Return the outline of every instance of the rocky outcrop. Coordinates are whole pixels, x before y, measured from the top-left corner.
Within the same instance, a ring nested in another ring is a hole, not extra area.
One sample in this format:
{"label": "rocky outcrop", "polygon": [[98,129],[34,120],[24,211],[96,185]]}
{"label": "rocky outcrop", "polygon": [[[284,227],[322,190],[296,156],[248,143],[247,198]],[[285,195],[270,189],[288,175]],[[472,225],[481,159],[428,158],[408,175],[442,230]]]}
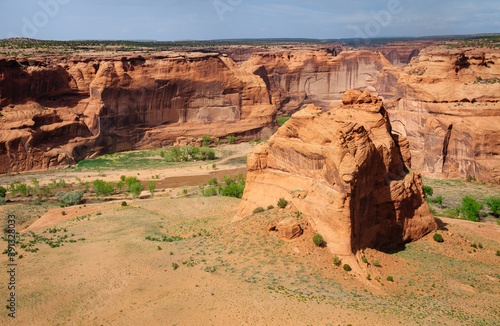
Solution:
{"label": "rocky outcrop", "polygon": [[452,50],[435,49],[425,50],[404,69],[397,88],[396,100],[387,106],[394,132],[408,138],[412,157],[411,167],[429,176],[447,178],[465,178],[469,175],[479,181],[494,183],[500,183],[500,51],[490,49],[484,50]]}
{"label": "rocky outcrop", "polygon": [[407,171],[399,146],[403,141],[396,142],[391,134],[391,126],[381,99],[366,92],[352,90],[343,95],[343,106],[331,108],[328,112],[312,105],[298,112],[265,144],[259,145],[248,157],[248,171],[246,187],[238,212],[238,216],[249,216],[255,208],[275,205],[282,196],[305,215],[314,231],[320,233],[333,253],[348,256],[364,248],[378,248],[396,245],[417,239],[436,228],[435,221],[424,199],[422,181],[419,173]]}
{"label": "rocky outcrop", "polygon": [[51,62],[32,60],[28,61],[0,60],[0,106],[1,110],[0,143],[0,172],[50,168],[63,164],[69,164],[92,155],[128,150],[162,146],[175,142],[179,136],[195,138],[203,136],[222,137],[235,134],[242,140],[267,138],[273,133],[275,108],[271,103],[266,85],[260,77],[245,71],[224,55],[214,54],[190,54],[166,53],[146,58],[138,56],[113,59],[96,57],[68,59],[58,59]]}
{"label": "rocky outcrop", "polygon": [[343,93],[349,89],[367,90],[375,94],[386,97],[392,97],[395,93],[395,87],[397,83],[397,75],[392,66],[382,54],[368,51],[356,51],[342,52],[337,57],[326,51],[300,51],[298,52],[272,52],[255,54],[246,62],[242,66],[247,70],[261,77],[265,82],[270,90],[273,102],[282,114],[290,114],[309,104],[314,104],[320,106],[327,106],[332,102],[340,102]]}

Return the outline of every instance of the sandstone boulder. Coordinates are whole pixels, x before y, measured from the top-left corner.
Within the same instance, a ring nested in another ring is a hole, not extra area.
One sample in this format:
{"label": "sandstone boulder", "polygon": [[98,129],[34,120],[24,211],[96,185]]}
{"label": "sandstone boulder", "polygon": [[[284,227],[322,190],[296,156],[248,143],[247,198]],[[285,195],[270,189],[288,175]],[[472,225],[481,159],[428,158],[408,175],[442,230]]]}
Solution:
{"label": "sandstone boulder", "polygon": [[[315,232],[321,233],[333,254],[350,255],[361,249],[393,246],[417,239],[436,228],[436,223],[424,199],[422,180],[418,173],[408,171],[405,167],[399,145],[392,137],[390,123],[381,99],[358,92],[349,92],[349,104],[336,107],[325,113],[309,108],[295,113],[266,144],[258,145],[248,157],[248,171],[246,188],[238,212],[238,216],[249,216],[256,207],[276,204],[279,198],[284,197],[302,212]],[[304,192],[308,196],[295,196]]]}

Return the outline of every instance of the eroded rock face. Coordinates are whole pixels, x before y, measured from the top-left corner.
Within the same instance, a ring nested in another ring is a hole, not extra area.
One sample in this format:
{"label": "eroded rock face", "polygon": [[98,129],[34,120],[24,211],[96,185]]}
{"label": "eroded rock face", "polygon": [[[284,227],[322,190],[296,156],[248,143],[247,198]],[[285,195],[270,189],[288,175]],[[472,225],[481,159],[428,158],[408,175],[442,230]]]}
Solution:
{"label": "eroded rock face", "polygon": [[429,50],[424,51],[405,68],[399,82],[395,102],[387,105],[394,132],[408,138],[412,157],[412,167],[424,174],[436,177],[464,179],[468,176],[474,176],[479,182],[500,183],[500,51],[489,49],[485,52],[480,50],[461,51]]}
{"label": "eroded rock face", "polygon": [[242,140],[267,138],[273,133],[275,108],[271,103],[269,93],[264,82],[260,77],[247,72],[225,56],[216,54],[188,54],[168,53],[145,58],[139,56],[118,59],[88,58],[50,62],[34,61],[19,62],[12,60],[0,60],[0,106],[2,115],[0,129],[0,172],[50,168],[63,164],[73,163],[90,155],[145,148],[158,147],[175,142],[178,137],[194,138],[203,136],[224,137],[231,134],[236,135]]}
{"label": "eroded rock face", "polygon": [[256,53],[246,62],[242,66],[247,70],[261,77],[266,83],[272,95],[273,102],[282,113],[292,113],[300,109],[303,105],[310,104],[325,106],[332,102],[340,102],[343,93],[349,89],[367,90],[375,94],[386,97],[394,96],[397,83],[397,74],[393,71],[393,67],[382,54],[368,51],[358,51],[342,52],[337,57],[325,51],[305,51],[298,52]]}
{"label": "eroded rock face", "polygon": [[321,234],[332,252],[341,255],[351,255],[363,248],[377,248],[396,245],[417,239],[437,227],[423,196],[423,187],[420,174],[406,170],[399,146],[391,135],[391,126],[381,99],[370,94],[352,90],[343,95],[343,105],[324,113],[321,108],[311,105],[295,114],[266,144],[259,145],[248,157],[248,173],[245,191],[238,213],[239,217],[250,215],[255,208],[274,204],[282,197],[289,201],[308,218],[313,230]]}

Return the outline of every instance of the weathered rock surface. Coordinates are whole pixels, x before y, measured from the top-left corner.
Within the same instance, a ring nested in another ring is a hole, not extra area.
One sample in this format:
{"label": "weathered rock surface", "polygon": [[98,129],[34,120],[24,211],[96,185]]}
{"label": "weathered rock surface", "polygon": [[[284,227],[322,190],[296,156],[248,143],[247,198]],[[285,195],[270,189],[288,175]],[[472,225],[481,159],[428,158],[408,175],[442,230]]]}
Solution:
{"label": "weathered rock surface", "polygon": [[260,77],[247,72],[225,56],[216,54],[188,54],[168,53],[161,55],[151,56],[146,59],[139,56],[116,59],[87,58],[49,62],[32,60],[28,61],[0,60],[0,107],[2,115],[0,129],[0,172],[50,168],[63,164],[73,163],[90,155],[160,146],[172,143],[180,136],[193,138],[209,135],[213,137],[224,137],[233,133],[242,139],[267,138],[273,133],[275,108],[271,103],[266,85]]}
{"label": "weathered rock surface", "polygon": [[394,131],[408,139],[412,156],[412,168],[431,176],[449,178],[463,178],[473,175],[479,182],[500,183],[500,51],[491,49],[459,51],[457,50],[429,49],[423,51],[404,71],[400,78],[395,103],[388,103],[388,111]]}
{"label": "weathered rock surface", "polygon": [[306,51],[302,52],[291,52],[259,53],[253,54],[251,58],[241,66],[245,69],[261,77],[265,82],[270,90],[273,100],[279,111],[286,113],[293,113],[305,105],[310,104],[325,106],[332,102],[338,102],[342,98],[342,94],[349,89],[367,90],[375,94],[386,97],[391,97],[395,94],[397,82],[396,75],[391,64],[382,54],[368,51],[356,51],[342,52],[337,57],[326,51]]}
{"label": "weathered rock surface", "polygon": [[436,223],[423,197],[423,185],[419,174],[406,170],[399,147],[391,135],[391,126],[381,99],[368,93],[352,90],[343,95],[343,106],[333,108],[327,113],[312,105],[298,112],[265,144],[259,145],[248,157],[248,171],[246,188],[238,213],[239,217],[250,215],[255,208],[275,204],[281,196],[290,202],[308,218],[313,230],[321,234],[332,252],[341,255],[351,255],[364,248],[377,248],[396,245],[417,239],[436,228]]}

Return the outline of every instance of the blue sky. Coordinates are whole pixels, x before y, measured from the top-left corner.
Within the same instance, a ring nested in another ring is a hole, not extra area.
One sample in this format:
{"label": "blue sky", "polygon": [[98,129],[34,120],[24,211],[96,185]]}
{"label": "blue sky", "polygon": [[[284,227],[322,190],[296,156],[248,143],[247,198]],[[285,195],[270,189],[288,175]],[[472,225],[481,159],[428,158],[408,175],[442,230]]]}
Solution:
{"label": "blue sky", "polygon": [[0,38],[19,36],[58,40],[95,39],[159,40],[163,41],[195,39],[199,40],[233,38],[310,38],[327,39],[363,37],[422,36],[459,34],[500,33],[500,0],[471,1],[455,0],[311,0],[147,0],[139,1],[121,0],[0,0]]}

